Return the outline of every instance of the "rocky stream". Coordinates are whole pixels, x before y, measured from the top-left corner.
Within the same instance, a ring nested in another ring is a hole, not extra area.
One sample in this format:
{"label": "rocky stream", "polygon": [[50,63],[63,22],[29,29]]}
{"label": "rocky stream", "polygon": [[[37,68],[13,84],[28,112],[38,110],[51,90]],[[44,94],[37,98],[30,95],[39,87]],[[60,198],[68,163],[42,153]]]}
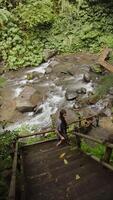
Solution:
{"label": "rocky stream", "polygon": [[6,83],[4,87],[0,88],[1,103],[0,106],[0,121],[8,121],[5,129],[9,130],[13,130],[21,127],[27,125],[31,128],[34,127],[38,130],[43,129],[50,127],[52,122],[51,115],[56,114],[59,109],[64,108],[68,111],[68,119],[67,119],[69,123],[73,121],[77,118],[77,113],[82,112],[86,116],[90,114],[102,112],[103,111],[106,116],[110,116],[111,112],[109,106],[113,99],[113,94],[109,95],[103,100],[97,102],[91,103],[87,103],[86,99],[88,99],[95,91],[96,86],[97,88],[99,78],[104,75],[102,73],[98,74],[92,70],[93,66],[97,64],[98,56],[93,54],[85,53],[77,53],[79,54],[62,55],[58,55],[50,59],[46,62],[34,68],[28,68],[17,71],[10,71],[2,75],[6,78]]}

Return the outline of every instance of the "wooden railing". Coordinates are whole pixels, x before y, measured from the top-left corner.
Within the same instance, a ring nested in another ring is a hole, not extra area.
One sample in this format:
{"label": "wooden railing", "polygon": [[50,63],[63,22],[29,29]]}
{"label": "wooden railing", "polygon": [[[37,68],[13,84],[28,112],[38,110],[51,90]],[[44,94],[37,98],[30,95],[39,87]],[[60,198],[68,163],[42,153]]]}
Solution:
{"label": "wooden railing", "polygon": [[[18,144],[20,140],[21,139],[28,138],[26,137],[38,136],[40,135],[45,136],[45,134],[50,134],[48,133],[54,132],[55,134],[55,129],[50,129],[48,130],[39,132],[32,134],[20,136],[18,137],[15,148],[14,156],[12,170],[12,174],[10,186],[8,199],[10,200],[14,200],[16,199],[15,195],[16,187],[16,171],[17,167],[18,151]],[[103,142],[105,141],[95,138],[94,138],[90,136],[82,134],[83,133],[75,132],[74,130],[70,131],[69,132],[73,133],[76,137],[76,143],[79,149],[80,147],[81,149],[81,142],[82,142],[81,138],[87,139],[94,142],[105,145],[106,145],[106,149],[102,163],[104,166],[108,167],[108,168],[113,170],[113,167],[112,167],[108,164],[110,160],[111,155],[113,147],[113,144],[106,143],[106,144]],[[70,125],[78,123],[79,125],[80,127],[81,125],[81,121],[89,119],[93,117],[97,117],[96,120],[97,118],[97,125],[98,127],[99,119],[98,119],[97,115],[95,115],[85,118],[80,119],[82,118],[80,118],[77,120],[71,123]],[[93,155],[93,157],[95,160],[99,162],[99,159],[95,158],[94,157]]]}
{"label": "wooden railing", "polygon": [[90,137],[92,136],[85,135],[81,133],[75,132],[76,140],[77,147],[80,149],[81,148],[81,144],[82,140],[80,139],[82,138],[92,141],[96,143],[101,144],[106,146],[106,148],[103,159],[100,160],[106,163],[109,163],[111,156],[113,148],[113,144],[107,143],[105,143],[105,140],[101,140],[96,138]]}

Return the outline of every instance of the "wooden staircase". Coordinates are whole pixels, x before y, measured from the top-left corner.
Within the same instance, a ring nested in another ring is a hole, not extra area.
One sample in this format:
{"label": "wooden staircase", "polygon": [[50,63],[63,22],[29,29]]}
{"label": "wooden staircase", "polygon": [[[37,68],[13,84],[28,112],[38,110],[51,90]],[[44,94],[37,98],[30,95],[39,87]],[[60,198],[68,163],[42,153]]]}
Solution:
{"label": "wooden staircase", "polygon": [[56,141],[45,142],[40,144],[36,144],[29,146],[24,146],[22,149],[23,171],[24,175],[24,184],[25,182],[24,196],[26,200],[113,200],[113,172],[110,170],[104,167],[99,163],[94,160],[89,156],[84,153],[77,148],[73,149],[69,146],[65,145],[60,147],[56,147]]}

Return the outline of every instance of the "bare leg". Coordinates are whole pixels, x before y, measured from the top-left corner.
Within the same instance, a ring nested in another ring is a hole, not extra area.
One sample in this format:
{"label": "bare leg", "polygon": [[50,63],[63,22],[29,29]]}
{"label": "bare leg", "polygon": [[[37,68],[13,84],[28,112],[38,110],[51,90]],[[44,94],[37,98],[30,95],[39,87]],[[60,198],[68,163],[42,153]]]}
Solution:
{"label": "bare leg", "polygon": [[55,145],[57,146],[61,145],[65,140],[66,139],[62,139]]}

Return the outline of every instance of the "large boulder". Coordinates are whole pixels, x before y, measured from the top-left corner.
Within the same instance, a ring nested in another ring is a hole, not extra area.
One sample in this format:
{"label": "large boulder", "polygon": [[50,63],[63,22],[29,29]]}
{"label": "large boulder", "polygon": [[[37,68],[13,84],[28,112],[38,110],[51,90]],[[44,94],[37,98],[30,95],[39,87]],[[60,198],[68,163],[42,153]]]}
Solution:
{"label": "large boulder", "polygon": [[36,105],[37,104],[34,104],[31,102],[30,101],[31,96],[37,91],[32,87],[30,86],[26,86],[20,94],[16,99],[16,109],[21,112],[28,112],[33,111],[33,110]]}
{"label": "large boulder", "polygon": [[47,94],[46,96],[44,92],[46,91],[41,90],[43,91],[37,90],[33,93],[35,94],[32,94],[30,98],[30,103],[31,101],[32,105],[36,106],[38,108],[44,100],[46,97],[47,99]]}

